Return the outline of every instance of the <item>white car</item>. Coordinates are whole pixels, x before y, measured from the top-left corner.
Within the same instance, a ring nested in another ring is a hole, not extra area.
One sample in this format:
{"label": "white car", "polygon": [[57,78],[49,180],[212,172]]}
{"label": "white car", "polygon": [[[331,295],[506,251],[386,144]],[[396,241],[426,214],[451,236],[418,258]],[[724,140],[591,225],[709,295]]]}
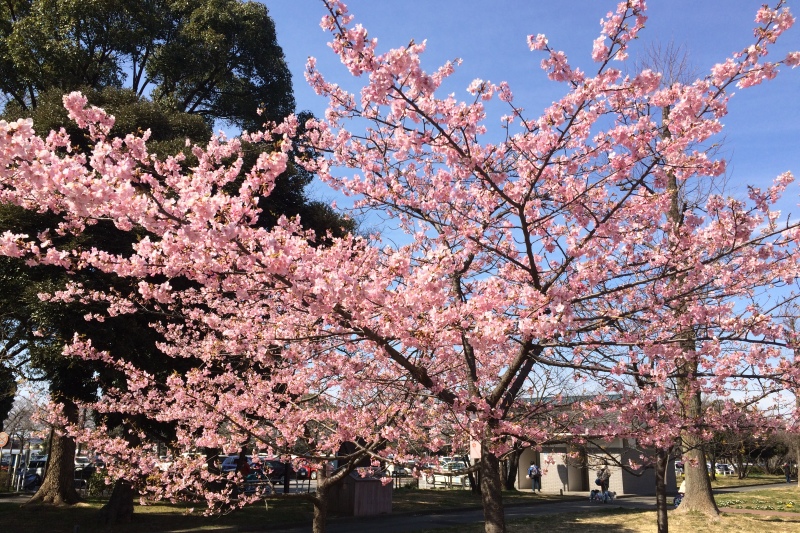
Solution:
{"label": "white car", "polygon": [[729,464],[716,464],[716,473],[722,475],[735,475],[735,469]]}
{"label": "white car", "polygon": [[469,484],[468,474],[464,473],[467,468],[466,463],[453,461],[443,464],[436,470],[427,473],[425,477],[427,484],[434,487],[437,485],[447,487],[460,487],[467,488]]}

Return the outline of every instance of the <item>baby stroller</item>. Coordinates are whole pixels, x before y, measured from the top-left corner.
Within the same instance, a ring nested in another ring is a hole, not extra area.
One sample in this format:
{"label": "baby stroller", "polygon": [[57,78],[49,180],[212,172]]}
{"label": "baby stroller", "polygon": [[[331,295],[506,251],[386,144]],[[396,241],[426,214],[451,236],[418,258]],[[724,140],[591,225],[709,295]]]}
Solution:
{"label": "baby stroller", "polygon": [[603,491],[596,489],[591,491],[589,500],[594,501],[606,503],[612,502],[615,498],[616,494],[611,491]]}
{"label": "baby stroller", "polygon": [[677,497],[676,495],[673,502],[675,508],[677,508],[680,504],[684,495],[683,493],[678,493]]}

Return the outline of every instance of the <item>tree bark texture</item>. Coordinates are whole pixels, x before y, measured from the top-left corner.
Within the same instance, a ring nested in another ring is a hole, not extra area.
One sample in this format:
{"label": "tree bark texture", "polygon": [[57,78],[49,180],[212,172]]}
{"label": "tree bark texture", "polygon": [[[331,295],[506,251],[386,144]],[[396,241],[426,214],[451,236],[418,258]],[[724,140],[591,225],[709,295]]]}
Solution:
{"label": "tree bark texture", "polygon": [[[312,533],[325,533],[328,511],[329,494],[331,486],[320,474],[315,500],[313,501],[314,509],[312,524]],[[323,474],[324,472],[319,473]]]}
{"label": "tree bark texture", "polygon": [[668,513],[666,487],[666,477],[670,451],[663,449],[656,450],[656,467],[655,471],[656,483],[657,525],[657,529],[658,533],[668,533]]}
{"label": "tree bark texture", "polygon": [[482,443],[481,450],[480,480],[481,496],[485,521],[485,533],[505,533],[505,520],[502,499],[502,488],[500,472],[500,461],[489,449],[490,442],[487,437]]}
{"label": "tree bark texture", "polygon": [[[75,441],[65,435],[56,433],[53,438],[49,452],[46,471],[41,486],[28,503],[41,503],[57,505],[72,505],[82,500],[75,489],[74,482],[75,473],[74,460],[76,448]],[[78,408],[74,403],[68,400],[63,400],[63,413],[69,422],[76,422],[78,418]]]}
{"label": "tree bark texture", "polygon": [[681,503],[676,511],[681,513],[695,511],[714,517],[719,516],[719,510],[715,502],[707,470],[705,456],[699,441],[695,437],[686,435],[684,439],[685,444],[684,459],[684,472],[686,483],[686,491]]}
{"label": "tree bark texture", "polygon": [[[708,473],[705,454],[702,441],[692,433],[684,431],[682,435],[684,470],[686,485],[685,494],[678,509],[682,513],[694,511],[713,517],[719,516],[719,510],[714,499],[711,484]],[[691,380],[688,376],[696,375],[697,369],[697,363],[686,364],[687,370],[687,377],[678,378],[679,391],[685,411],[686,419],[696,421],[702,416],[702,409],[700,393],[692,390]]]}
{"label": "tree bark texture", "polygon": [[134,511],[134,506],[133,502],[134,494],[133,488],[130,482],[121,479],[116,481],[110,497],[107,503],[103,506],[99,512],[101,522],[105,525],[110,525],[131,522]]}

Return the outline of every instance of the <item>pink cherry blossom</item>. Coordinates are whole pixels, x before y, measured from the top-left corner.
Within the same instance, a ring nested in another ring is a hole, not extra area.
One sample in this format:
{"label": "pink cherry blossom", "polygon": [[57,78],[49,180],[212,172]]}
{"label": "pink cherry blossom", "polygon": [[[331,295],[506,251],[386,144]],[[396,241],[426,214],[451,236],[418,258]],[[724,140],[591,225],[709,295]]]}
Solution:
{"label": "pink cherry blossom", "polygon": [[[86,317],[101,321],[126,312],[170,316],[170,322],[153,321],[163,358],[185,363],[186,372],[160,376],[76,337],[63,352],[117,369],[125,381],[104,387],[102,401],[91,406],[99,413],[151,418],[176,428],[175,452],[200,447],[232,451],[247,450],[323,465],[348,443],[357,450],[340,460],[352,470],[356,461],[412,457],[479,442],[487,531],[503,529],[497,461],[513,447],[540,447],[574,434],[578,446],[595,439],[630,438],[664,452],[685,436],[708,438],[709,431],[756,423],[771,429],[782,422],[743,407],[798,385],[800,373],[790,354],[795,340],[774,316],[775,299],[787,298],[798,277],[798,223],[781,220],[774,206],[793,184],[790,172],[741,199],[710,194],[689,204],[682,192],[708,188],[727,166],[711,148],[722,130],[731,84],[744,88],[773,79],[784,65],[797,66],[796,53],[772,64],[762,60],[792,20],[785,8],[759,11],[755,42],[693,82],[660,89],[661,73],[645,71],[626,77],[610,60],[623,61],[645,21],[645,2],[623,2],[603,20],[593,51],[597,72],[577,70],[540,35],[528,38],[531,49],[544,51],[547,76],[564,84],[564,95],[535,117],[514,105],[510,85],[475,79],[468,102],[438,90],[457,65],[449,62],[430,74],[422,69],[425,42],[377,53],[376,42],[339,1],[330,1],[321,27],[331,33],[331,50],[364,87],[354,94],[327,80],[312,57],[307,66],[307,82],[331,103],[325,117],[308,121],[302,138],[296,116],[242,138],[277,146],[244,174],[241,139],[214,138],[205,146],[188,146],[198,163],[187,169],[183,153],[160,160],[147,150],[147,134],[108,139],[113,119],[75,92],[63,100],[73,120],[86,130],[94,147],[87,153],[73,154],[65,131],[37,136],[30,121],[0,122],[0,201],[60,215],[61,223],[40,235],[0,235],[0,254],[69,269],[90,268],[133,280],[133,294],[107,294],[73,285],[44,299],[92,302],[102,309]],[[257,227],[259,197],[271,193],[277,176],[286,169],[293,147],[306,156],[295,162],[355,200],[357,207],[388,215],[404,236],[356,235],[322,240],[293,219],[281,218],[272,229]],[[205,468],[203,459],[185,457],[159,469],[153,442],[144,433],[129,441],[101,426],[93,430],[64,428],[108,457],[113,474],[143,480],[137,488],[155,498],[177,499],[188,493],[204,498],[211,509],[244,505],[272,494],[232,496],[237,477]],[[120,230],[145,232],[127,253],[54,247],[52,236],[79,232],[100,220],[110,220]],[[696,393],[719,400],[719,413],[688,414],[685,397]],[[484,140],[496,125],[487,103],[496,98],[508,106],[496,141]],[[757,393],[734,399],[729,390],[757,380],[764,387]],[[320,485],[319,499],[344,473]]]}

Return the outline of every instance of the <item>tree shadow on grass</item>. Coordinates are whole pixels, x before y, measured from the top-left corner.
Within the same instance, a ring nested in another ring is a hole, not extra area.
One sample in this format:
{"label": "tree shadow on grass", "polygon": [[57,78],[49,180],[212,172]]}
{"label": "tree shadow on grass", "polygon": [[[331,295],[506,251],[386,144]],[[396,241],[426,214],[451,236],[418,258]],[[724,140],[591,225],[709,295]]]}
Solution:
{"label": "tree shadow on grass", "polygon": [[546,531],[549,533],[561,533],[587,531],[601,531],[604,533],[639,533],[640,529],[631,528],[621,524],[593,523],[585,517],[578,513],[576,514],[564,514],[559,516],[559,522],[555,527],[548,525],[547,529],[540,527],[535,528],[538,531]]}
{"label": "tree shadow on grass", "polygon": [[251,529],[266,523],[290,526],[310,524],[311,510],[291,502],[284,502],[280,505],[272,505],[268,508],[262,503],[219,516],[203,516],[202,509],[195,509],[191,513],[191,506],[187,504],[136,505],[132,522],[112,525],[111,529],[101,522],[98,515],[104,501],[91,499],[86,503],[60,507],[40,504],[25,506],[17,502],[0,502],[0,531],[64,533],[107,533],[111,530],[115,533],[139,533],[151,531],[163,532],[196,528],[205,528],[211,533],[215,528],[229,530],[233,527]]}
{"label": "tree shadow on grass", "polygon": [[508,533],[519,533],[531,531],[554,533],[566,533],[598,531],[605,533],[638,533],[642,531],[640,525],[641,510],[614,508],[604,510],[546,515],[541,515],[511,522],[508,529]]}

